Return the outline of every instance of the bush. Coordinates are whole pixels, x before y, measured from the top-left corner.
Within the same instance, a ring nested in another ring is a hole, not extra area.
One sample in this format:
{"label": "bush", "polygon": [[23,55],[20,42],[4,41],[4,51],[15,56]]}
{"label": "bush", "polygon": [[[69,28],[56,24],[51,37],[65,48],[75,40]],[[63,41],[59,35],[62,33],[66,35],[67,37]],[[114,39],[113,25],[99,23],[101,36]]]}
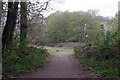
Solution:
{"label": "bush", "polygon": [[3,70],[2,74],[6,77],[13,76],[17,76],[22,73],[28,72],[32,70],[34,70],[43,66],[44,64],[44,60],[47,59],[45,58],[49,56],[49,54],[47,50],[48,49],[44,49],[42,48],[38,49],[33,47],[28,47],[27,44],[23,46],[25,47],[21,49],[24,49],[22,51],[23,52],[25,52],[21,54],[21,52],[20,50],[22,50],[18,47],[22,44],[17,45],[19,44],[15,42],[12,44],[10,44],[8,48],[4,50],[4,52],[2,58],[3,59],[2,62],[3,69],[1,70]]}
{"label": "bush", "polygon": [[[101,32],[102,33],[100,33],[96,36],[96,40],[91,41],[87,41],[86,40],[85,45],[82,45],[75,48],[74,51],[76,56],[87,56],[85,57],[87,60],[90,59],[95,61],[99,61],[103,63],[106,61],[110,62],[109,63],[105,64],[111,66],[114,71],[117,67],[118,69],[118,67],[120,63],[120,57],[119,55],[117,46],[118,42],[118,32],[113,32],[113,33],[110,31],[106,31],[105,33],[105,29],[104,31],[102,26]],[[105,71],[101,73],[100,72],[101,76],[106,76],[108,75],[105,75],[109,73]],[[119,73],[117,72],[115,72],[119,74],[115,74],[118,76],[120,76]],[[107,69],[106,67],[105,70]],[[93,63],[92,65],[94,65]],[[100,68],[102,68],[101,66]]]}

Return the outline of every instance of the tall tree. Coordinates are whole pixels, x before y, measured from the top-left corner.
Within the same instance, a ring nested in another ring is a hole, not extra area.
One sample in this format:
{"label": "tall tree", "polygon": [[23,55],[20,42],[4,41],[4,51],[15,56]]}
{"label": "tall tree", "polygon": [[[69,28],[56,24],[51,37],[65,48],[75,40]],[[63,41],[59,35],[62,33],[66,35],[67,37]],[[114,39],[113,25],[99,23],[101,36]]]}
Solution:
{"label": "tall tree", "polygon": [[27,2],[21,2],[21,21],[20,34],[20,40],[21,42],[26,41],[27,35]]}
{"label": "tall tree", "polygon": [[62,42],[69,41],[73,41],[73,42],[77,41],[81,42],[86,40],[84,39],[90,40],[94,40],[96,36],[94,33],[98,33],[99,31],[99,27],[100,21],[95,19],[90,13],[86,12],[79,11],[77,12],[70,12],[66,11],[64,12],[58,12],[54,13],[49,16],[48,17],[46,20],[47,26],[47,30],[48,42],[54,42],[52,43]]}
{"label": "tall tree", "polygon": [[7,19],[6,23],[2,36],[2,45],[3,49],[6,48],[8,48],[8,46],[11,42],[12,43],[14,31],[15,29],[17,16],[18,6],[19,2],[18,4],[17,0],[15,2],[11,1],[13,2],[8,2],[8,8]]}
{"label": "tall tree", "polygon": [[[37,1],[37,2],[33,4],[30,2],[29,2],[27,7],[27,0],[24,2],[22,2],[22,0],[21,1],[21,21],[20,34],[20,41],[23,42],[21,41],[26,41],[27,37],[27,28],[28,30],[27,26],[28,20],[27,19],[28,17],[33,19],[30,21],[34,20],[33,18],[43,17],[43,14],[42,16],[41,12],[46,10],[48,6],[48,3],[52,0],[45,1],[47,2],[43,2]],[[29,11],[29,14],[26,13]],[[28,11],[27,9],[28,7]],[[34,22],[36,21],[32,21]]]}
{"label": "tall tree", "polygon": [[22,0],[21,1],[20,5],[21,3],[21,13],[20,11],[21,15],[20,28],[20,51],[19,55],[21,58],[25,56],[26,55],[24,50],[26,49],[24,48],[26,45],[27,40],[26,42],[27,36],[27,2],[22,2]]}

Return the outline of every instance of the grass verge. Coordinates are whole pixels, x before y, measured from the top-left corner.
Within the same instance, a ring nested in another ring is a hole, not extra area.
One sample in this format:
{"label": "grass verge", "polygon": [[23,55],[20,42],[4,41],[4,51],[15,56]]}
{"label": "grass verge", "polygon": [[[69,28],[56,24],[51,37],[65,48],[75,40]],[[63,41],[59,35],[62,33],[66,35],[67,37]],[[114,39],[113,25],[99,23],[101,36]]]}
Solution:
{"label": "grass verge", "polygon": [[117,69],[110,66],[112,65],[110,61],[106,60],[107,61],[104,61],[100,62],[102,61],[93,60],[88,58],[84,55],[80,56],[79,57],[74,55],[75,58],[79,59],[80,62],[89,70],[95,71],[96,73],[102,77],[115,78],[117,77],[118,73]]}

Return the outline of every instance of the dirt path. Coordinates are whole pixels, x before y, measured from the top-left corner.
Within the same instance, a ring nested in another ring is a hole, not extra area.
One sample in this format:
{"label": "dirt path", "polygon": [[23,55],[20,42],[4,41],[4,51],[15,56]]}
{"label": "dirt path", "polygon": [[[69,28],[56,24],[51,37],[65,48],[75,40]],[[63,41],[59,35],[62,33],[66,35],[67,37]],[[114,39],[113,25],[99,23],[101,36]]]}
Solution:
{"label": "dirt path", "polygon": [[79,62],[75,59],[74,59],[70,56],[69,55],[73,54],[71,53],[60,53],[62,54],[57,54],[50,57],[50,58],[47,62],[43,68],[39,69],[36,71],[35,71],[28,73],[25,74],[20,76],[20,78],[92,78],[96,77],[95,74],[89,71],[88,71],[81,66],[83,65],[79,64]]}

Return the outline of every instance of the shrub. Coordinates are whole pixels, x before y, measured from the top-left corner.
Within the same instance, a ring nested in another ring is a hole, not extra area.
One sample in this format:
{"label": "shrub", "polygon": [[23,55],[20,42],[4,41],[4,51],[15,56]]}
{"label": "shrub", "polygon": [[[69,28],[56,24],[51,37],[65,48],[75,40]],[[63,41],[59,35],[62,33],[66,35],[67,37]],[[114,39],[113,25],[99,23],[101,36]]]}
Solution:
{"label": "shrub", "polygon": [[[14,43],[9,45],[9,47],[8,48],[4,50],[4,52],[2,56],[2,63],[3,69],[1,70],[3,70],[2,74],[6,77],[13,76],[17,76],[22,73],[28,72],[32,70],[34,70],[43,66],[44,64],[44,60],[47,59],[45,58],[49,56],[49,54],[47,50],[48,49],[44,49],[42,48],[38,49],[33,47],[28,47],[28,45],[27,44],[23,46],[21,45],[23,44],[19,44],[18,46],[18,42],[16,41],[14,41]],[[22,50],[23,48],[22,52],[25,52],[21,54],[21,52],[19,46],[21,46],[23,47]]]}
{"label": "shrub", "polygon": [[[104,29],[102,25],[101,32],[102,33],[97,34],[96,39],[96,40],[91,41],[87,41],[86,40],[85,45],[82,45],[75,48],[74,51],[76,56],[80,56],[83,55],[81,56],[85,55],[87,60],[87,58],[88,58],[92,60],[95,60],[103,62],[107,60],[108,62],[109,60],[109,64],[106,65],[112,66],[112,70],[113,69],[117,68],[120,63],[120,57],[119,55],[117,46],[118,42],[118,32],[113,32],[113,33],[110,31],[106,31],[106,33]],[[107,72],[105,71],[99,74],[103,75],[101,76],[106,76]],[[117,75],[119,76],[119,72]]]}

